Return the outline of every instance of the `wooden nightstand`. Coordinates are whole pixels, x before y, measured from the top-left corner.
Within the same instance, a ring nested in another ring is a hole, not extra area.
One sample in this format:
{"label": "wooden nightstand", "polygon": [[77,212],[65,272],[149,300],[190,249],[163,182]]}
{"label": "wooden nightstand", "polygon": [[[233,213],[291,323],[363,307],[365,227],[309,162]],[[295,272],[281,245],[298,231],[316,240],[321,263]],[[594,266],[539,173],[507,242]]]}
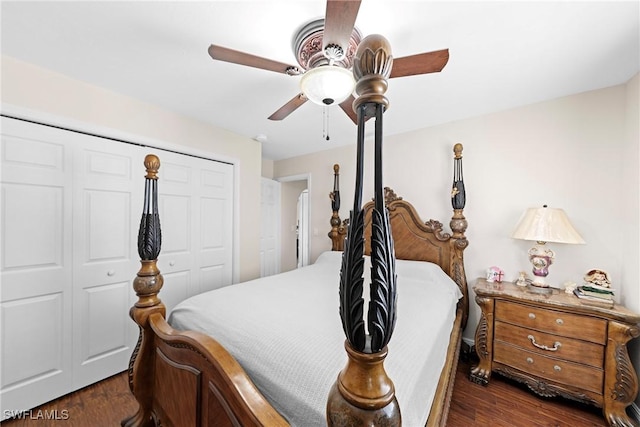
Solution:
{"label": "wooden nightstand", "polygon": [[624,410],[635,400],[638,390],[638,379],[628,355],[626,343],[640,334],[638,326],[640,316],[617,304],[610,308],[582,304],[576,296],[555,290],[550,296],[533,293],[510,282],[490,283],[483,279],[478,279],[474,288],[476,301],[483,312],[475,334],[475,348],[480,362],[471,369],[470,380],[484,385],[488,384],[492,371],[524,383],[536,394],[547,397],[561,396],[601,407],[609,424],[613,426],[635,426]]}

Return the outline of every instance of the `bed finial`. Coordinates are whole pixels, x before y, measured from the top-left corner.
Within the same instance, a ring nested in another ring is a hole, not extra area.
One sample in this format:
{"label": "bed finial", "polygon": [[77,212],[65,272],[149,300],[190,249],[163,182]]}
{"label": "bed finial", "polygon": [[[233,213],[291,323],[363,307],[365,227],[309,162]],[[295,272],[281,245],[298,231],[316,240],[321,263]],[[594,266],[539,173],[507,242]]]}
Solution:
{"label": "bed finial", "polygon": [[157,156],[152,154],[145,155],[144,163],[147,173],[148,174],[144,178],[158,180],[157,174],[160,167],[160,161]]}
{"label": "bed finial", "polygon": [[384,95],[388,87],[388,79],[390,75],[393,63],[393,58],[390,45],[387,39],[381,35],[373,34],[365,37],[359,45],[354,57],[353,70],[354,77],[357,83],[355,89],[358,96],[353,103],[353,109],[357,112],[360,106],[369,104],[365,110],[366,117],[374,117],[374,105],[381,105],[385,111],[389,108],[389,99]]}
{"label": "bed finial", "polygon": [[[452,198],[452,206],[454,210],[454,219],[464,220],[464,217],[462,213],[466,203],[466,194],[464,184],[462,164],[462,153],[463,147],[461,143],[455,144],[453,149],[454,153],[454,173],[451,196]],[[452,221],[451,227],[454,232],[454,238],[463,238],[467,223],[465,221]]]}
{"label": "bed finial", "polygon": [[462,158],[463,145],[460,143],[456,143],[453,148],[454,153],[455,155],[455,159],[459,159]]}

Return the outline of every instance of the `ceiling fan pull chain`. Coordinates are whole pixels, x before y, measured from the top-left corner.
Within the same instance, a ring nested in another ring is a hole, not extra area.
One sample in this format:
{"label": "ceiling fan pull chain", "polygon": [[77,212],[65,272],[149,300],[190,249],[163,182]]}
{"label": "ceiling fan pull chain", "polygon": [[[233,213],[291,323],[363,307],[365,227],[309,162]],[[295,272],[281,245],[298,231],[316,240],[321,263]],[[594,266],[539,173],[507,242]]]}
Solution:
{"label": "ceiling fan pull chain", "polygon": [[328,106],[324,106],[323,109],[323,138],[327,141],[331,140],[330,139],[329,132],[329,110]]}

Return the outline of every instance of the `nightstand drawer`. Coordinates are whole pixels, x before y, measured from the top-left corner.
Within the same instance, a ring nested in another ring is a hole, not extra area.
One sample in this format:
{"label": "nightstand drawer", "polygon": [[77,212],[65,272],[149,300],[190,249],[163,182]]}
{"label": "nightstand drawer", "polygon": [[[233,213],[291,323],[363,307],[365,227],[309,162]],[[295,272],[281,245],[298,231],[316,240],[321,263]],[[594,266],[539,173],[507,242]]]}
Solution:
{"label": "nightstand drawer", "polygon": [[500,341],[494,341],[494,359],[495,361],[535,376],[577,388],[591,391],[599,394],[603,394],[603,387],[604,371],[599,369],[540,355]]}
{"label": "nightstand drawer", "polygon": [[516,303],[499,300],[495,302],[495,319],[520,326],[554,334],[592,342],[604,345],[606,341],[607,321],[603,319],[573,314]]}
{"label": "nightstand drawer", "polygon": [[498,321],[495,322],[494,337],[495,340],[509,343],[538,354],[585,364],[601,369],[604,365],[604,351],[605,347],[599,344],[584,341],[557,335],[550,334]]}

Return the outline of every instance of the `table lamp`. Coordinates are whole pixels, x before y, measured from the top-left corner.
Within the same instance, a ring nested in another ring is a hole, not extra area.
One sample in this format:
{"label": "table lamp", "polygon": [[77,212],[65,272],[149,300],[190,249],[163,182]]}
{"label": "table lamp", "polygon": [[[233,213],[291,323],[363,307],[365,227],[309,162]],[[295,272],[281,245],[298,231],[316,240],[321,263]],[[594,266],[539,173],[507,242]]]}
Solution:
{"label": "table lamp", "polygon": [[554,262],[555,253],[544,244],[548,242],[570,244],[584,244],[585,242],[570,222],[564,210],[557,208],[550,208],[545,205],[541,208],[530,208],[525,211],[511,236],[513,238],[538,242],[528,252],[533,268],[534,279],[529,289],[540,292],[550,292],[549,286],[545,281],[549,266]]}

